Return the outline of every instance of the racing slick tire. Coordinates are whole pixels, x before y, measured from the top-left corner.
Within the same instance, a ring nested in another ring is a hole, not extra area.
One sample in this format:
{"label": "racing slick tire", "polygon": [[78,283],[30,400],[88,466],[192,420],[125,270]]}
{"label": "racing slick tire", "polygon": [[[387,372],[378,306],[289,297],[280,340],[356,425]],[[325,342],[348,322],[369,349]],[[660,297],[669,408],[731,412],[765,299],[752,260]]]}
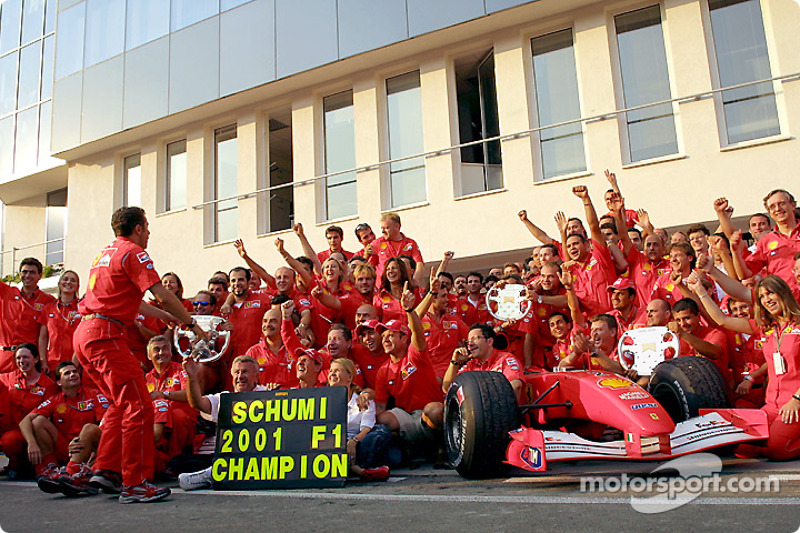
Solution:
{"label": "racing slick tire", "polygon": [[683,356],[667,360],[659,364],[654,370],[647,390],[669,414],[675,423],[681,422],[697,416],[699,409],[729,407],[728,388],[723,377],[713,362],[700,356]]}
{"label": "racing slick tire", "polygon": [[449,463],[463,476],[469,478],[486,478],[502,475],[508,467],[504,462],[506,449],[510,441],[509,431],[519,428],[519,418],[517,402],[511,385],[502,373],[485,371],[469,371],[459,375],[451,385],[446,396],[444,415],[445,442]]}

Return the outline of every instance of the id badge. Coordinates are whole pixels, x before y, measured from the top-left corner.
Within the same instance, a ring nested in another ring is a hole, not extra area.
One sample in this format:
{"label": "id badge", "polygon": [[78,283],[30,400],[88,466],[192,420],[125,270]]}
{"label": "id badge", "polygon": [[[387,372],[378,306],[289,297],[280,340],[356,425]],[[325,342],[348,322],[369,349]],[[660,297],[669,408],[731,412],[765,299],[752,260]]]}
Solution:
{"label": "id badge", "polygon": [[776,375],[781,375],[786,373],[785,361],[782,355],[779,351],[773,352],[773,363]]}

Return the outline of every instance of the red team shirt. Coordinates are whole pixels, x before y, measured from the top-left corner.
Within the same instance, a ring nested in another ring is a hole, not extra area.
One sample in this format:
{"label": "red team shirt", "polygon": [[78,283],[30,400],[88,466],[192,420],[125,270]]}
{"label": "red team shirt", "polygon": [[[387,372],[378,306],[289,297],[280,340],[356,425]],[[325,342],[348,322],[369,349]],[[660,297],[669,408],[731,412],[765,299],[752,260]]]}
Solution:
{"label": "red team shirt", "polygon": [[250,291],[247,298],[244,302],[232,304],[233,310],[227,317],[234,327],[230,340],[229,350],[226,354],[226,358],[231,359],[246,352],[252,346],[259,342],[262,334],[261,328],[263,316],[270,308],[271,293],[265,291]]}
{"label": "red team shirt", "polygon": [[648,257],[633,246],[626,259],[629,264],[629,278],[634,284],[637,296],[637,305],[644,307],[649,303],[651,294],[658,278],[672,271],[668,259],[661,258],[658,262],[654,263],[647,258]]}
{"label": "red team shirt", "polygon": [[574,277],[574,286],[576,294],[589,316],[604,312],[611,307],[609,295],[607,288],[617,279],[616,273],[612,258],[607,246],[592,239],[592,251],[585,265],[575,264],[569,269]]}
{"label": "red team shirt", "polygon": [[440,321],[428,313],[421,319],[429,354],[435,373],[438,377],[443,377],[450,363],[454,351],[467,336],[469,331],[467,325],[457,316],[444,315]]}
{"label": "red team shirt", "polygon": [[98,312],[113,318],[128,326],[132,325],[137,315],[143,292],[160,282],[160,278],[156,272],[152,261],[145,250],[125,237],[118,237],[115,241],[96,256],[91,267],[87,293],[79,305],[79,312],[84,315]]}
{"label": "red team shirt", "polygon": [[7,390],[8,405],[15,425],[18,426],[20,421],[32,410],[41,403],[58,392],[58,386],[47,376],[42,373],[36,383],[30,385],[21,371],[16,370],[8,373],[0,374],[0,385]]}
{"label": "red team shirt", "polygon": [[789,236],[784,235],[776,229],[762,236],[757,243],[755,251],[745,259],[745,263],[753,274],[757,274],[762,268],[766,268],[767,273],[776,275],[787,282],[796,295],[798,291],[798,285],[792,272],[792,268],[795,262],[794,255],[800,251],[800,222],[791,232]]}
{"label": "red team shirt", "polygon": [[47,304],[39,315],[38,319],[39,323],[47,328],[49,343],[47,358],[49,368],[54,369],[60,362],[71,360],[74,352],[73,347],[73,336],[81,318],[78,308],[78,299],[74,298],[69,304],[64,304],[58,300]]}
{"label": "red team shirt", "polygon": [[[26,342],[38,345],[41,315],[45,306],[55,301],[54,297],[37,289],[30,299],[24,297],[20,289],[0,282],[0,346],[10,347]],[[12,350],[0,352],[0,373],[13,371],[16,367]]]}
{"label": "red team shirt", "polygon": [[258,343],[250,347],[245,354],[254,358],[257,362],[259,366],[259,384],[264,385],[271,383],[277,383],[286,388],[292,388],[298,385],[298,381],[293,364],[293,359],[289,356],[285,345],[282,344],[277,354],[273,353],[267,344],[263,336]]}
{"label": "red team shirt", "polygon": [[510,353],[497,350],[493,350],[485,362],[481,362],[477,359],[472,359],[459,369],[459,373],[470,371],[492,371],[502,373],[510,382],[514,380],[522,380],[523,376],[522,366],[514,355]]}
{"label": "red team shirt", "polygon": [[368,258],[369,262],[373,264],[376,268],[377,279],[381,279],[386,263],[390,258],[402,255],[407,255],[411,257],[418,263],[423,261],[421,253],[417,244],[414,240],[407,237],[401,232],[401,240],[397,241],[391,241],[382,236],[377,238],[371,243],[375,253]]}
{"label": "red team shirt", "polygon": [[390,396],[395,399],[395,406],[400,408],[410,413],[422,409],[430,402],[441,402],[444,397],[434,372],[427,350],[420,352],[410,345],[407,354],[398,362],[387,360],[377,373],[375,403],[387,403]]}
{"label": "red team shirt", "polygon": [[388,354],[382,353],[376,355],[371,352],[365,347],[359,344],[353,343],[349,354],[351,358],[361,370],[365,386],[375,389],[378,371],[389,358]]}
{"label": "red team shirt", "polygon": [[85,424],[95,424],[99,425],[109,405],[108,399],[97,390],[81,387],[77,395],[69,398],[62,391],[41,403],[32,412],[43,416],[52,421],[59,433],[68,440],[77,437]]}
{"label": "red team shirt", "polygon": [[[765,331],[760,328],[755,321],[751,319],[750,324],[757,342],[761,342],[764,357],[768,366],[768,379],[765,400],[767,409],[776,411],[789,402],[800,387],[800,328],[795,324],[790,324],[784,327],[780,331],[774,326]],[[780,350],[787,372],[778,375],[775,368],[773,354],[778,351],[778,339],[780,339]]]}

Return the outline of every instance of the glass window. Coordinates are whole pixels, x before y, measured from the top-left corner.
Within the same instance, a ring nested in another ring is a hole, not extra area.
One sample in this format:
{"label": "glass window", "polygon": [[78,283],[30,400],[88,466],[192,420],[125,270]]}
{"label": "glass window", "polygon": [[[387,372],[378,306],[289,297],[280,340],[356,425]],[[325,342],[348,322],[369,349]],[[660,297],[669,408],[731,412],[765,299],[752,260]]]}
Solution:
{"label": "glass window", "polygon": [[16,108],[17,71],[17,67],[19,52],[15,52],[0,58],[0,116],[13,112]]}
{"label": "glass window", "polygon": [[[394,159],[424,152],[422,121],[421,98],[419,70],[386,80],[387,91],[389,158]],[[390,164],[391,203],[393,207],[425,201],[427,197],[424,159],[419,157]]]}
{"label": "glass window", "polygon": [[[660,6],[656,5],[616,16],[615,20],[625,108],[634,107],[671,99],[671,94],[661,22]],[[630,161],[639,161],[676,153],[678,149],[672,103],[666,103],[625,113],[627,125]]]}
{"label": "glass window", "polygon": [[[10,142],[0,142],[0,178],[3,182],[7,180],[7,176],[11,175],[13,171],[13,151],[14,143]],[[14,114],[4,119],[0,119],[0,139],[13,139],[14,133]]]}
{"label": "glass window", "polygon": [[[713,38],[721,86],[723,87],[772,78],[759,0],[709,0]],[[734,143],[780,134],[775,95],[772,82],[765,82],[722,92],[722,97],[728,142]]]}
{"label": "glass window", "polygon": [[18,113],[17,119],[14,173],[19,174],[34,169],[37,164],[38,132],[38,106]]}
{"label": "glass window", "polygon": [[210,17],[218,13],[218,0],[172,0],[171,19],[171,30],[175,31]]}
{"label": "glass window", "polygon": [[50,161],[51,120],[52,103],[48,101],[40,105],[40,118],[38,152],[39,159],[37,164],[40,166],[46,166]]}
{"label": "glass window", "polygon": [[[324,174],[352,169],[356,166],[355,153],[354,116],[353,108],[352,91],[349,90],[323,98],[324,118]],[[347,172],[326,178],[326,219],[334,219],[357,214],[357,195],[356,172]]]}
{"label": "glass window", "polygon": [[[456,84],[459,120],[459,138],[461,143],[476,141],[499,135],[499,121],[498,116],[493,51],[489,51],[476,63],[473,58],[465,62],[456,61]],[[461,148],[461,195],[503,188],[500,141],[496,140]]]}
{"label": "glass window", "polygon": [[169,0],[132,0],[128,2],[126,41],[126,50],[132,49],[165,35],[169,32],[169,22],[170,4]]}
{"label": "glass window", "polygon": [[80,3],[58,14],[58,33],[57,44],[56,79],[60,79],[81,69],[83,65],[83,54],[85,11],[85,3]]}
{"label": "glass window", "polygon": [[[215,131],[215,149],[214,200],[238,195],[238,150],[237,129],[236,125],[231,125]],[[232,199],[214,204],[214,241],[218,242],[236,239],[238,233],[237,215],[238,207],[238,200]]]}
{"label": "glass window", "polygon": [[22,19],[22,44],[41,37],[43,30],[43,20],[45,5],[45,0],[24,0]]}
{"label": "glass window", "polygon": [[52,192],[47,194],[46,231],[46,251],[45,264],[50,265],[63,262],[64,240],[66,236],[67,222],[67,189]]}
{"label": "glass window", "polygon": [[84,66],[88,67],[122,53],[124,44],[125,14],[125,0],[87,0],[86,31],[86,41]]}
{"label": "glass window", "polygon": [[41,41],[36,42],[21,49],[20,57],[20,65],[18,95],[18,101],[17,108],[22,109],[38,102],[40,89],[41,53]]}
{"label": "glass window", "polygon": [[220,10],[225,11],[241,5],[252,0],[220,0]]}
{"label": "glass window", "polygon": [[57,12],[57,0],[46,0],[45,17],[45,34],[55,31],[55,23]]}
{"label": "glass window", "polygon": [[541,164],[541,177],[545,179],[586,170],[585,151],[582,124],[577,123],[551,128],[544,127],[554,124],[579,119],[581,115],[573,42],[572,29],[567,29],[532,39],[533,64],[538,125],[546,129],[539,130],[539,141]]}
{"label": "glass window", "polygon": [[281,187],[272,190],[260,198],[261,203],[268,199],[268,218],[267,231],[272,232],[284,230],[291,228],[294,220],[293,189],[291,185],[293,176],[291,109],[286,109],[279,112],[271,113],[268,123],[268,152],[269,156],[268,177],[268,183],[270,187]]}
{"label": "glass window", "polygon": [[6,0],[0,3],[0,55],[20,45],[21,0]]}
{"label": "glass window", "polygon": [[42,61],[42,74],[41,93],[40,100],[46,100],[52,98],[53,78],[54,42],[54,36],[48,36],[43,41],[43,45],[44,49]]}
{"label": "glass window", "polygon": [[141,159],[140,154],[135,154],[125,158],[123,166],[123,183],[122,190],[123,194],[122,203],[123,206],[141,206]]}
{"label": "glass window", "polygon": [[186,140],[181,140],[167,145],[166,199],[166,211],[182,209],[186,207],[187,162],[186,145]]}

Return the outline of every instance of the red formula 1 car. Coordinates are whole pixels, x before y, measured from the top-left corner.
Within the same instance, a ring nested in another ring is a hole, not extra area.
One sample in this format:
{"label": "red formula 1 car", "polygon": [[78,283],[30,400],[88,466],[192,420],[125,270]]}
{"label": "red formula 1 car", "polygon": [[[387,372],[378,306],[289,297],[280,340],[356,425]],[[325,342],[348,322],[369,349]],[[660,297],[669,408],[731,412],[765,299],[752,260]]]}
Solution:
{"label": "red formula 1 car", "polygon": [[548,461],[596,458],[645,460],[662,460],[719,446],[768,438],[766,415],[761,410],[729,409],[726,384],[713,363],[701,357],[680,357],[665,361],[656,367],[647,390],[619,375],[607,372],[583,371],[531,373],[525,376],[525,404],[518,403],[510,385],[502,374],[494,372],[466,372],[458,376],[449,389],[445,405],[445,439],[450,461],[461,475],[475,478],[501,475],[507,463],[530,470],[545,470]]}

